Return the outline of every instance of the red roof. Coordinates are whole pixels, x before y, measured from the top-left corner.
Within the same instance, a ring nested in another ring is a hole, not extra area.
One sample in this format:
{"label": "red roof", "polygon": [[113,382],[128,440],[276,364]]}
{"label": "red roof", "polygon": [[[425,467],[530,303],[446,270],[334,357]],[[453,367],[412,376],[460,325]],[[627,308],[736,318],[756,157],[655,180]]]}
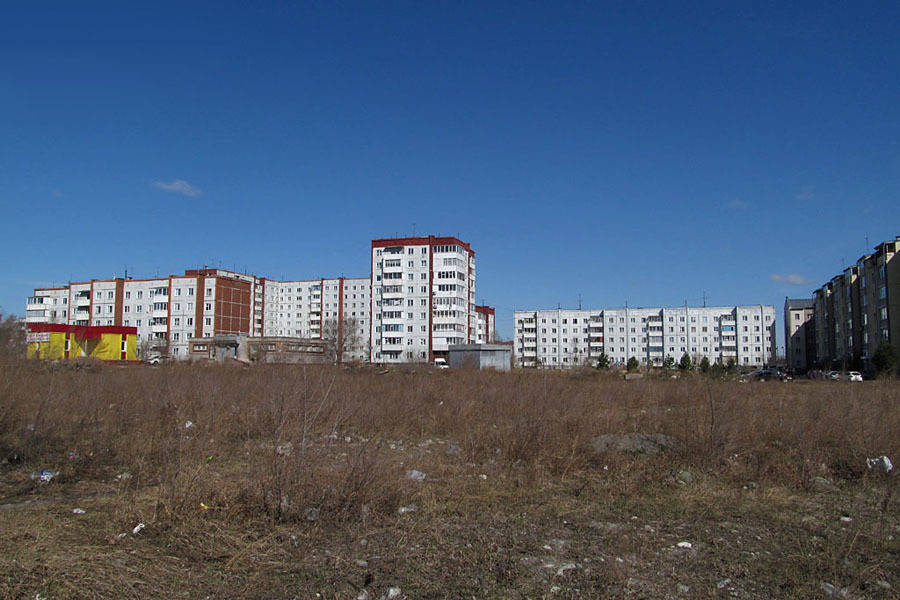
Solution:
{"label": "red roof", "polygon": [[74,334],[77,339],[98,339],[104,334],[137,335],[137,327],[111,326],[82,326],[61,324],[41,323],[28,323],[26,326],[28,333],[40,333],[49,332]]}

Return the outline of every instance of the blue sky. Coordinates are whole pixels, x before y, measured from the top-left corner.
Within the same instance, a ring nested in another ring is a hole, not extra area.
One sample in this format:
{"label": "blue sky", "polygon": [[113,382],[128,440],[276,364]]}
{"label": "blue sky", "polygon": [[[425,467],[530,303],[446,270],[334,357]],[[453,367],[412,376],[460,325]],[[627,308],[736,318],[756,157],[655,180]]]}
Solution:
{"label": "blue sky", "polygon": [[781,308],[785,295],[805,297],[876,243],[900,234],[900,3],[630,2],[607,3],[171,3],[22,3],[5,7],[0,24],[0,201],[2,205],[0,307],[20,315],[33,286],[97,277],[165,275],[208,264],[274,278],[305,279],[323,276],[367,276],[371,238],[428,233],[460,236],[478,252],[478,300],[497,307],[500,335],[512,335],[512,309],[557,307],[603,307],[702,304],[767,303]]}

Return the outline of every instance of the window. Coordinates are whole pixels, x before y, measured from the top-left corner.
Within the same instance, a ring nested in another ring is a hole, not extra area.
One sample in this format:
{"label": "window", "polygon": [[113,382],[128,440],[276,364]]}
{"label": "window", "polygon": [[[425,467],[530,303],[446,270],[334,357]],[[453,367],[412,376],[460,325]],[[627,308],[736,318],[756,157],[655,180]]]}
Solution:
{"label": "window", "polygon": [[107,297],[109,299],[113,299],[114,297],[114,291],[109,291]]}

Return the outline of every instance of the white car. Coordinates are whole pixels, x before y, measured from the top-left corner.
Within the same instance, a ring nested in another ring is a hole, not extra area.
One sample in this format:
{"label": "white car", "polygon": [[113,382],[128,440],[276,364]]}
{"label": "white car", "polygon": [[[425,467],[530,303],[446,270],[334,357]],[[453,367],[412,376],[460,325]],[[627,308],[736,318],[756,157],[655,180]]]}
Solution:
{"label": "white car", "polygon": [[861,373],[857,371],[850,371],[845,374],[845,380],[853,382],[863,382],[863,377]]}

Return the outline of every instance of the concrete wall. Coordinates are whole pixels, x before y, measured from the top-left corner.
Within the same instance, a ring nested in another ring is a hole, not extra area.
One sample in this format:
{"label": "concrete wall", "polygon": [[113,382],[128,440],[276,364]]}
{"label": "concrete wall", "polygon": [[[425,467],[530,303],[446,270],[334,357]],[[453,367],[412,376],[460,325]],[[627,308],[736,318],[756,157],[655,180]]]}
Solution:
{"label": "concrete wall", "polygon": [[500,371],[510,371],[512,346],[502,345],[478,344],[450,345],[449,356],[449,366],[455,369],[459,368],[492,369]]}

